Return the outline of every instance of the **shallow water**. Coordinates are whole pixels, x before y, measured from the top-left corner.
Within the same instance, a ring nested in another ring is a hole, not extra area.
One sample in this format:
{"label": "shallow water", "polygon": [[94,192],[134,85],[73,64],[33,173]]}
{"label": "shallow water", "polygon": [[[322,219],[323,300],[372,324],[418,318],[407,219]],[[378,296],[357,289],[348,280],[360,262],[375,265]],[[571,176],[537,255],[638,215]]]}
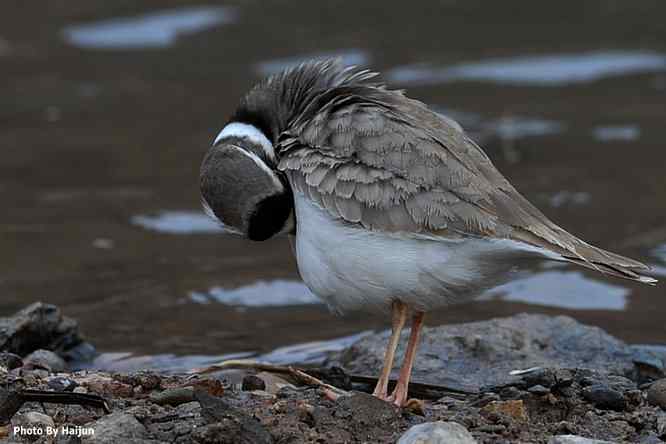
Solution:
{"label": "shallow water", "polygon": [[[75,0],[33,8],[7,4],[0,19],[0,147],[0,197],[5,208],[0,222],[0,316],[38,300],[54,303],[81,322],[82,329],[104,354],[96,364],[101,367],[182,369],[211,363],[223,356],[259,356],[279,347],[343,337],[387,326],[386,316],[355,313],[345,317],[331,316],[300,282],[291,249],[285,238],[254,244],[226,235],[201,212],[197,187],[200,159],[243,93],[260,77],[310,57],[341,56],[346,63],[368,63],[410,94],[456,120],[484,147],[503,173],[554,221],[591,242],[650,263],[655,276],[666,278],[666,127],[666,29],[663,24],[666,5],[648,6],[629,1],[543,4],[520,2],[489,4],[425,2],[416,7],[405,2],[355,2],[353,15],[343,3],[245,1],[195,7],[181,0],[157,4],[145,1],[89,2]],[[570,268],[544,266],[490,293],[482,300],[429,314],[428,325],[485,319],[524,311],[571,315],[630,342],[666,343],[664,286],[648,287]],[[308,346],[285,353],[310,353]]]}
{"label": "shallow water", "polygon": [[386,75],[388,80],[402,85],[421,85],[460,81],[478,81],[521,86],[565,86],[571,84],[597,81],[604,78],[662,71],[666,70],[666,55],[654,52],[637,50],[633,51],[608,51],[582,52],[578,54],[556,54],[499,58],[466,63],[441,68],[425,65],[398,67],[389,70]]}

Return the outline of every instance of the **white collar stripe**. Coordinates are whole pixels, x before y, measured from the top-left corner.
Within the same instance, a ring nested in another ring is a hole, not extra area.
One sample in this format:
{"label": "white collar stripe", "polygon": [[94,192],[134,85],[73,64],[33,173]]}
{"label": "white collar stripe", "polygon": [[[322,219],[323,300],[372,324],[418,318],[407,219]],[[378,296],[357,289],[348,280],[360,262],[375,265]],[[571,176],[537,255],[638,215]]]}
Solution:
{"label": "white collar stripe", "polygon": [[260,145],[268,158],[275,161],[275,154],[272,143],[270,141],[263,132],[253,125],[237,122],[232,122],[225,126],[215,139],[212,145],[215,145],[224,138],[233,137],[246,138],[252,142]]}

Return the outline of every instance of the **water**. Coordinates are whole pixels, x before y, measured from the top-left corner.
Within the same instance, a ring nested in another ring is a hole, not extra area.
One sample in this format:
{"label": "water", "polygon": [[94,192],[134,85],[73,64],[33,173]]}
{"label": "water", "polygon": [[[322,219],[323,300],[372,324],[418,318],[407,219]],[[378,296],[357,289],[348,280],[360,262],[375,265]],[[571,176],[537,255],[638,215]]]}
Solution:
{"label": "water", "polygon": [[388,71],[387,78],[396,83],[406,85],[420,85],[459,81],[476,81],[515,85],[546,86],[565,86],[571,84],[596,81],[608,77],[663,71],[666,70],[666,54],[637,50],[635,51],[609,51],[585,52],[578,54],[561,54],[500,58],[460,64],[442,68],[424,64],[413,66],[396,67]]}
{"label": "water", "polygon": [[[0,198],[4,205],[0,225],[0,316],[38,300],[54,303],[80,322],[82,331],[104,353],[95,366],[119,369],[150,367],[174,371],[206,365],[227,356],[258,357],[278,348],[278,360],[318,360],[329,349],[362,332],[388,327],[386,316],[357,313],[333,317],[300,282],[292,250],[285,238],[254,244],[226,234],[201,211],[197,187],[200,159],[243,93],[261,76],[313,57],[340,55],[346,64],[369,63],[410,94],[460,122],[518,189],[560,225],[595,244],[651,263],[653,276],[666,278],[666,162],[664,116],[666,100],[666,30],[662,22],[666,5],[657,4],[649,14],[632,2],[595,2],[581,9],[578,3],[487,5],[480,9],[465,3],[427,2],[416,7],[404,2],[370,1],[355,5],[353,14],[337,3],[247,1],[215,6],[171,2],[166,10],[146,1],[126,3],[69,3],[42,9],[5,5],[0,20],[1,89],[0,114]],[[601,327],[629,342],[666,343],[664,286],[644,286],[569,267],[543,266],[475,302],[428,314],[427,325],[478,320],[524,312],[564,314]],[[513,23],[500,29],[490,23]]]}
{"label": "water", "polygon": [[224,229],[211,218],[202,211],[163,211],[156,215],[136,215],[131,218],[131,223],[142,227],[146,229],[164,233],[179,234],[212,233],[223,233]]}
{"label": "water", "polygon": [[63,30],[63,35],[66,42],[74,46],[86,49],[101,49],[108,50],[166,48],[175,44],[179,36],[201,32],[222,24],[233,23],[237,18],[237,12],[234,8],[222,7],[189,7],[171,10],[160,11],[129,17],[107,19],[90,23],[70,25]]}

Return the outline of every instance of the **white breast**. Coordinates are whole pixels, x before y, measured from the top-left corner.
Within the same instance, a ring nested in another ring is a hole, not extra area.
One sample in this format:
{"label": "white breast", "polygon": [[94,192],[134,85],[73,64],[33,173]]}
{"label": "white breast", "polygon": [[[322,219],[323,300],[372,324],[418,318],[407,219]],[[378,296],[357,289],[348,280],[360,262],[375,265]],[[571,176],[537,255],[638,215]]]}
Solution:
{"label": "white breast", "polygon": [[358,309],[389,309],[392,300],[398,299],[414,307],[428,309],[464,300],[479,294],[482,290],[502,282],[513,267],[512,261],[495,260],[508,251],[515,251],[522,255],[533,255],[507,245],[504,241],[497,242],[474,238],[452,240],[419,238],[415,235],[385,233],[359,228],[335,219],[301,194],[294,195],[297,222],[296,251],[299,270],[306,285],[333,309],[340,312]]}

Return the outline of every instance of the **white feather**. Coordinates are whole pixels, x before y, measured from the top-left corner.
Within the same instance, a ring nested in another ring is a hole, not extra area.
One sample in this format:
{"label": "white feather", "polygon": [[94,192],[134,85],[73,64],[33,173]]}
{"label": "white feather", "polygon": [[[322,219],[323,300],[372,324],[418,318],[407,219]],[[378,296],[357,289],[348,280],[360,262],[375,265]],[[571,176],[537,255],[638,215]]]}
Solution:
{"label": "white feather", "polygon": [[237,122],[232,122],[225,126],[220,132],[214,140],[213,146],[223,139],[229,137],[234,137],[245,138],[261,146],[267,157],[272,161],[276,160],[274,149],[272,144],[263,132],[253,125]]}
{"label": "white feather", "polygon": [[517,262],[511,258],[541,258],[543,252],[518,242],[472,238],[453,239],[425,237],[410,233],[389,233],[369,230],[335,219],[301,193],[294,193],[297,225],[296,252],[299,270],[306,285],[337,312],[359,309],[373,309],[388,310],[393,299],[398,299],[413,307],[426,310],[470,299],[511,278]]}

